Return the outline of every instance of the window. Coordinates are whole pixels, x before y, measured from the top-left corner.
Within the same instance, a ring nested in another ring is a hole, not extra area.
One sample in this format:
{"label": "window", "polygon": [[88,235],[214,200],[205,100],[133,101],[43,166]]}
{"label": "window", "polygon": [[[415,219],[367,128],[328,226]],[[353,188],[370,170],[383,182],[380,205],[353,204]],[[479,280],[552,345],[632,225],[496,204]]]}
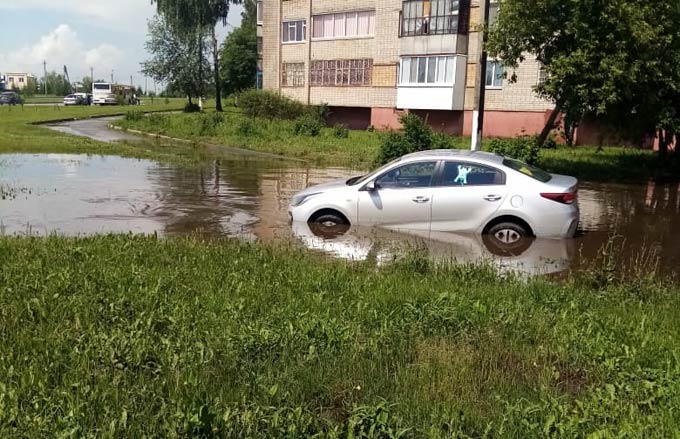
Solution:
{"label": "window", "polygon": [[263,0],[258,0],[256,1],[257,15],[257,24],[261,24],[265,21],[263,19],[264,17],[263,4]]}
{"label": "window", "polygon": [[306,20],[297,20],[293,21],[284,22],[283,25],[282,40],[284,43],[291,42],[301,42],[306,40]]}
{"label": "window", "polygon": [[503,84],[504,72],[504,67],[500,61],[487,61],[486,80],[485,84],[487,88],[501,88]]}
{"label": "window", "polygon": [[408,188],[417,188],[428,187],[431,185],[437,162],[433,161],[431,162],[419,162],[407,164],[396,168],[384,174],[376,179],[376,188],[391,188],[395,189]]}
{"label": "window", "polygon": [[552,178],[551,174],[541,169],[527,164],[518,160],[508,158],[504,158],[503,165],[508,167],[532,178],[541,182],[545,183],[551,180]]}
{"label": "window", "polygon": [[545,85],[545,84],[548,79],[549,75],[544,65],[540,64],[539,67],[538,77],[537,84],[540,86]]}
{"label": "window", "polygon": [[372,71],[373,59],[356,59],[354,60],[334,60],[312,61],[310,72],[310,84],[313,86],[356,86],[371,85],[372,79]]}
{"label": "window", "polygon": [[489,167],[471,163],[446,161],[439,186],[472,186],[495,185],[505,185],[505,174],[499,170]]}
{"label": "window", "polygon": [[305,63],[284,63],[282,66],[282,86],[300,87],[305,85]]}
{"label": "window", "polygon": [[21,77],[19,78],[17,79],[19,79],[19,83],[24,83],[24,79],[26,78]]}
{"label": "window", "polygon": [[402,4],[402,13],[401,36],[431,35],[442,34],[453,34],[458,32],[460,0],[405,0]]}
{"label": "window", "polygon": [[356,12],[348,12],[332,14],[316,15],[313,18],[313,33],[312,37],[315,39],[345,38],[373,36],[375,29],[375,11],[360,11]]}
{"label": "window", "polygon": [[401,72],[399,80],[400,84],[454,84],[455,71],[454,56],[430,56],[428,57],[406,57],[401,59]]}

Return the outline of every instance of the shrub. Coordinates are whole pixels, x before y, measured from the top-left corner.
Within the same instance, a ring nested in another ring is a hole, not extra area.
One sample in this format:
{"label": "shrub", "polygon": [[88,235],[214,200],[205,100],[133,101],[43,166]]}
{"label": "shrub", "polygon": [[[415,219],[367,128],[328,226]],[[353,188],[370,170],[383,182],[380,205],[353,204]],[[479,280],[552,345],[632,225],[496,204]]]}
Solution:
{"label": "shrub", "polygon": [[224,121],[223,114],[215,112],[217,113],[201,114],[198,120],[198,135],[207,136],[216,135],[217,129]]}
{"label": "shrub", "polygon": [[183,111],[185,113],[193,113],[200,112],[201,110],[199,105],[194,103],[187,103],[184,108]]}
{"label": "shrub", "polygon": [[532,136],[522,136],[517,138],[505,139],[494,139],[490,142],[489,149],[492,152],[500,154],[504,156],[511,157],[529,164],[535,164],[538,162],[540,155],[540,150],[536,138]]}
{"label": "shrub", "polygon": [[294,133],[297,135],[315,137],[319,135],[324,125],[317,115],[310,113],[306,113],[299,117],[295,120],[294,129]]}
{"label": "shrub", "polygon": [[260,117],[272,119],[297,119],[305,113],[305,106],[301,103],[280,95],[276,93],[267,91],[253,89],[241,93],[238,98],[238,104],[243,110],[244,114],[251,117]]}
{"label": "shrub", "polygon": [[409,153],[431,149],[452,148],[452,138],[442,133],[433,133],[432,128],[421,118],[414,114],[408,114],[400,119],[403,126],[403,131],[391,133],[385,137],[381,145],[379,154],[377,160],[378,164],[383,164]]}
{"label": "shrub", "polygon": [[556,149],[557,147],[557,142],[556,137],[552,134],[551,133],[546,139],[542,146],[543,149]]}
{"label": "shrub", "polygon": [[305,107],[305,111],[316,117],[325,124],[328,119],[330,115],[330,110],[327,104],[320,104],[322,105],[310,106]]}
{"label": "shrub", "polygon": [[339,138],[348,138],[349,136],[349,130],[345,125],[341,124],[336,124],[333,129],[333,133],[334,137]]}
{"label": "shrub", "polygon": [[136,110],[130,110],[132,111],[127,111],[124,117],[124,120],[129,121],[134,121],[134,122],[143,120],[144,115],[143,111]]}

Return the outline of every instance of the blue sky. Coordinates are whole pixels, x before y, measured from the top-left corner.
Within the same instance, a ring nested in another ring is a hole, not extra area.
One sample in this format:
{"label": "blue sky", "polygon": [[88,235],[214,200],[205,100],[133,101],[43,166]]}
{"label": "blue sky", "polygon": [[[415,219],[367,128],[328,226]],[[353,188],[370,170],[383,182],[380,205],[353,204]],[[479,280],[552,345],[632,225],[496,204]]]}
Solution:
{"label": "blue sky", "polygon": [[[63,64],[67,65],[72,82],[88,75],[92,66],[96,78],[110,79],[112,69],[115,81],[129,83],[131,74],[135,84],[144,86],[144,78],[139,72],[139,64],[148,57],[144,48],[147,30],[146,21],[154,15],[155,7],[147,0],[0,0],[0,72],[26,71],[42,77],[42,60],[47,61],[47,69],[62,72]],[[228,22],[234,26],[239,26],[242,7],[233,5]],[[232,27],[219,28],[220,37],[226,36]]]}

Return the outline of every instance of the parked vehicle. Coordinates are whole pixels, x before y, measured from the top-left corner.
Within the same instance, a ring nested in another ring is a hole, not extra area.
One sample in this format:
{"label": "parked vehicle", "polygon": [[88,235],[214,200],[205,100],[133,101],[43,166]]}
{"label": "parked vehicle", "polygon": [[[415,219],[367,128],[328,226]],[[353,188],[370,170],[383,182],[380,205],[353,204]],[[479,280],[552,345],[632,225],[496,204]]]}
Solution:
{"label": "parked vehicle", "polygon": [[92,100],[93,104],[98,105],[116,105],[118,102],[115,93],[113,93],[113,89],[112,84],[108,83],[93,83],[92,88]]}
{"label": "parked vehicle", "polygon": [[363,225],[378,225],[394,230],[418,230],[456,232],[468,232],[493,235],[501,242],[512,243],[531,236],[552,238],[571,237],[575,234],[579,220],[579,211],[577,203],[577,178],[552,174],[513,159],[492,153],[452,150],[433,150],[406,155],[365,176],[311,187],[300,192],[292,198],[289,211],[291,221],[318,223],[329,228],[342,224]]}
{"label": "parked vehicle", "polygon": [[64,105],[68,106],[73,105],[81,105],[82,103],[82,99],[78,97],[74,94],[70,94],[66,96],[65,96],[63,100]]}
{"label": "parked vehicle", "polygon": [[17,105],[22,103],[22,100],[20,96],[15,92],[10,91],[8,92],[4,92],[0,93],[0,105]]}

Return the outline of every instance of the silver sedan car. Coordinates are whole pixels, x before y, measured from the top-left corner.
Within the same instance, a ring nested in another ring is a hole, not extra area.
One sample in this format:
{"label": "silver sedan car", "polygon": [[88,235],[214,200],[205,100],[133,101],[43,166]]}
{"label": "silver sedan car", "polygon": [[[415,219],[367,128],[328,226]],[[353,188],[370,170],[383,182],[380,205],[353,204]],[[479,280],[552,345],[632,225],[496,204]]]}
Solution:
{"label": "silver sedan car", "polygon": [[340,225],[374,225],[396,230],[469,232],[492,235],[501,242],[512,243],[524,237],[540,237],[555,238],[572,237],[575,233],[580,219],[577,199],[578,181],[573,177],[551,174],[516,160],[499,155],[484,152],[453,150],[431,150],[406,155],[364,176],[310,187],[292,197],[289,212],[291,221],[312,222],[329,227]]}

